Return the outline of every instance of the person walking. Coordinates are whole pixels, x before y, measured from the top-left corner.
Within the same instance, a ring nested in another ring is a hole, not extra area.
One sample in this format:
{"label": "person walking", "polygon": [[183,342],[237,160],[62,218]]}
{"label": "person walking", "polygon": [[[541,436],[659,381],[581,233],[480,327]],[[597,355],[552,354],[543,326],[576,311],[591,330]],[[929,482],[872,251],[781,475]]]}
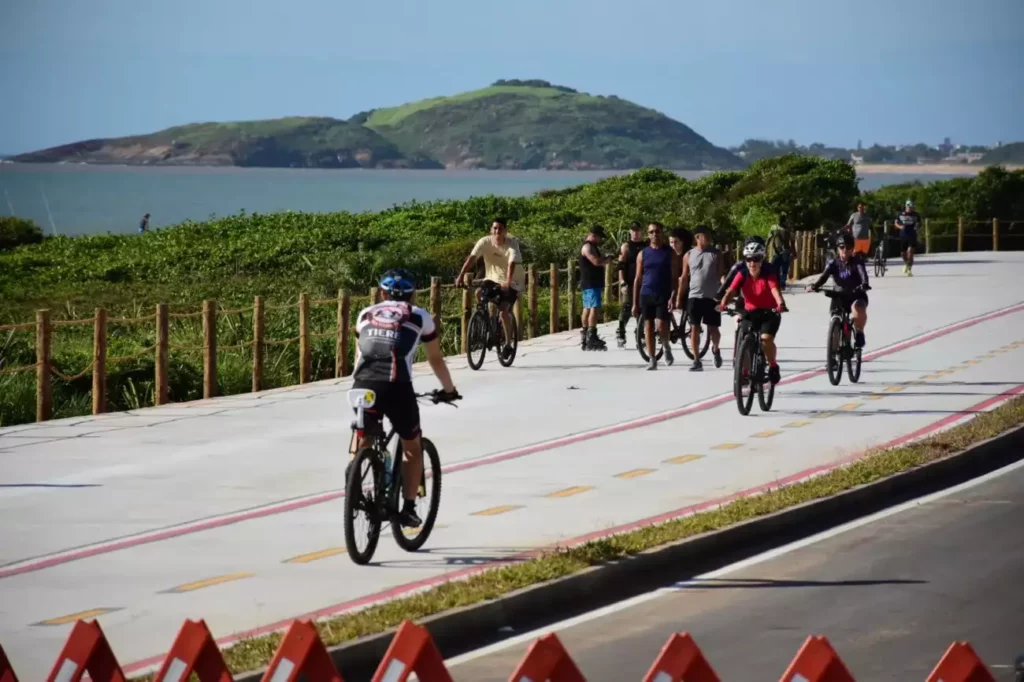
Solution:
{"label": "person walking", "polygon": [[590,231],[581,248],[579,262],[583,309],[581,316],[581,350],[607,350],[606,343],[597,336],[597,324],[602,321],[602,298],[604,289],[605,265],[613,260],[612,256],[601,255],[600,247],[607,235],[604,228],[596,224]]}
{"label": "person walking", "polygon": [[658,332],[663,345],[666,364],[671,366],[674,360],[669,339],[668,317],[674,302],[673,294],[674,284],[678,281],[681,268],[680,259],[675,252],[665,241],[662,223],[652,222],[647,226],[650,243],[641,252],[638,257],[633,290],[633,315],[638,318],[643,311],[645,330],[645,340],[649,361],[648,370],[657,370],[657,361],[654,350],[654,320],[658,319]]}
{"label": "person walking", "polygon": [[686,310],[691,327],[690,341],[692,345],[694,360],[690,371],[702,371],[703,367],[700,357],[700,329],[702,324],[706,324],[711,338],[715,368],[721,367],[720,337],[721,314],[717,309],[716,299],[722,276],[722,262],[719,251],[713,246],[710,229],[704,225],[699,225],[694,231],[696,245],[688,251],[682,259],[682,272],[676,297],[676,307],[682,307],[685,294],[689,293]]}
{"label": "person walking", "polygon": [[146,213],[141,220],[137,231],[141,234],[149,231],[149,226],[150,214]]}
{"label": "person walking", "polygon": [[648,245],[643,238],[643,228],[639,222],[635,221],[629,226],[629,240],[620,246],[618,261],[618,271],[621,307],[616,335],[617,346],[624,349],[626,342],[625,333],[627,321],[631,318],[633,295],[633,286],[636,275],[636,264],[639,253]]}

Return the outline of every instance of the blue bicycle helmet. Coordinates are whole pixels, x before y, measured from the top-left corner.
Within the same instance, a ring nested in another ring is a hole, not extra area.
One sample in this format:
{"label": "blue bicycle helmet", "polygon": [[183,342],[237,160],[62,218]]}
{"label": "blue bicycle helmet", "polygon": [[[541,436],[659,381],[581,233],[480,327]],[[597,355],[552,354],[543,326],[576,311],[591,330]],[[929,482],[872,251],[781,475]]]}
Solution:
{"label": "blue bicycle helmet", "polygon": [[386,272],[381,278],[379,282],[380,289],[388,294],[390,298],[395,300],[406,301],[410,300],[416,289],[416,285],[413,275],[405,269],[393,269]]}

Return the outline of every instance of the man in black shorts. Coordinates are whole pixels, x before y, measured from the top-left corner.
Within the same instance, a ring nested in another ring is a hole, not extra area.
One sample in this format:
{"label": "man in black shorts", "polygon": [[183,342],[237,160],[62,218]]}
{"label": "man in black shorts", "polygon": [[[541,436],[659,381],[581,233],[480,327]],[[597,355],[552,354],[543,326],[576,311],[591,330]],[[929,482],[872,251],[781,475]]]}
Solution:
{"label": "man in black shorts", "polygon": [[[418,528],[422,522],[415,511],[415,502],[423,467],[419,411],[412,380],[412,366],[419,344],[423,342],[428,362],[445,391],[436,396],[445,402],[459,398],[440,349],[436,326],[429,312],[410,303],[416,287],[412,276],[405,270],[391,270],[383,276],[379,284],[383,301],[360,311],[356,319],[357,348],[353,387],[371,389],[377,394],[374,406],[366,408],[364,425],[372,425],[384,415],[389,419],[402,443],[405,456],[402,469],[404,506],[400,513],[401,525]],[[352,443],[350,451],[353,458],[358,448],[369,443]],[[346,481],[351,473],[346,468]]]}
{"label": "man in black shorts", "polygon": [[684,296],[688,291],[687,312],[691,327],[691,338],[694,360],[690,371],[703,371],[699,348],[700,342],[700,327],[706,323],[711,339],[715,367],[721,367],[720,338],[721,314],[717,309],[716,295],[722,276],[722,264],[719,251],[712,245],[709,227],[700,224],[694,231],[696,246],[686,252],[682,260],[682,271],[676,297],[676,307],[682,307]]}

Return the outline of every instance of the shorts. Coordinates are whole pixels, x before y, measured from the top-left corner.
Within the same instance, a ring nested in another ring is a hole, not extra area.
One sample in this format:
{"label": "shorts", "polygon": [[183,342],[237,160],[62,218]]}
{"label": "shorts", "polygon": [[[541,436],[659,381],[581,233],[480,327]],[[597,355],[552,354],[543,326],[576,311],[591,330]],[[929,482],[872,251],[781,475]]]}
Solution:
{"label": "shorts", "polygon": [[835,313],[841,310],[840,305],[846,312],[850,312],[852,305],[857,302],[862,302],[866,308],[869,303],[867,292],[860,291],[859,292],[843,296],[842,298],[830,298],[830,314]]}
{"label": "shorts", "polygon": [[858,253],[866,255],[870,254],[871,238],[870,236],[863,239],[855,239],[853,253]]}
{"label": "shorts", "polygon": [[600,309],[602,306],[602,301],[603,287],[594,287],[592,288],[587,288],[582,290],[582,304],[584,309]]}
{"label": "shorts", "polygon": [[412,440],[421,434],[419,409],[412,382],[395,383],[383,381],[357,380],[352,383],[355,389],[368,388],[375,391],[376,397],[374,407],[364,409],[364,427],[368,429],[380,423],[381,416],[387,417],[399,437],[405,440]]}
{"label": "shorts", "polygon": [[758,329],[762,335],[766,334],[774,337],[778,332],[781,322],[781,314],[771,309],[746,310],[741,325],[742,329],[741,334],[745,333],[748,328],[753,326],[755,330]]}
{"label": "shorts", "polygon": [[514,289],[510,288],[503,292],[500,284],[490,280],[486,280],[479,286],[485,300],[493,299],[498,304],[504,303],[510,306],[514,305],[518,297],[519,292]]}
{"label": "shorts", "polygon": [[901,241],[901,251],[905,251],[909,248],[913,248],[916,250],[918,246],[918,242],[916,234],[908,236],[902,236]]}
{"label": "shorts", "polygon": [[646,319],[655,319],[668,321],[669,317],[668,308],[669,294],[664,295],[648,294],[640,293],[640,301],[641,315]]}
{"label": "shorts", "polygon": [[717,309],[717,302],[710,298],[690,298],[687,302],[686,310],[692,327],[698,327],[702,324],[706,324],[709,327],[721,327],[721,314]]}

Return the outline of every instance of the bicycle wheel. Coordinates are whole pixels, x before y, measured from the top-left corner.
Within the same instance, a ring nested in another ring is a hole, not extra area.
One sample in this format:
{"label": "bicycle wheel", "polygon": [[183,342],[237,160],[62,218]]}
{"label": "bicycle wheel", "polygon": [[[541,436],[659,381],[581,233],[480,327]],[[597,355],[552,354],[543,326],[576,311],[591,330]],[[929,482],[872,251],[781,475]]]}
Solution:
{"label": "bicycle wheel", "polygon": [[[738,361],[734,364],[734,393],[739,411],[741,415],[748,415],[752,406],[755,391],[753,384],[755,380],[754,367],[754,346],[755,340],[752,336],[748,335],[743,337],[737,356]],[[743,394],[746,389],[746,395]]]}
{"label": "bicycle wheel", "polygon": [[[379,541],[383,513],[383,461],[379,454],[371,448],[363,448],[359,449],[352,463],[351,475],[346,484],[344,509],[345,517],[344,525],[346,549],[354,562],[363,566],[370,561]],[[356,542],[362,534],[358,533],[355,524],[355,518],[359,512],[365,512],[370,526],[365,534],[367,544],[365,549],[360,550]],[[364,490],[364,465],[370,476],[369,491]]]}
{"label": "bicycle wheel", "polygon": [[826,346],[827,350],[827,368],[829,380],[832,385],[837,385],[841,382],[843,361],[842,354],[842,322],[838,316],[833,316],[830,321]]}
{"label": "bicycle wheel", "polygon": [[[479,370],[483,363],[487,349],[488,333],[489,321],[483,311],[477,310],[471,317],[467,333],[467,357],[470,367],[475,370]],[[474,361],[474,351],[478,351],[479,355],[478,359]]]}
{"label": "bicycle wheel", "polygon": [[[769,379],[767,375],[767,360],[760,351],[756,357],[755,367],[758,380],[757,394],[760,409],[765,412],[770,411],[774,398],[775,386]],[[766,393],[766,383],[768,388]]]}
{"label": "bicycle wheel", "polygon": [[685,355],[692,360],[693,356],[690,346],[690,338],[691,328],[687,312],[683,309],[678,324],[675,320],[675,313],[671,313],[670,326],[670,341],[674,343],[678,340]]}
{"label": "bicycle wheel", "polygon": [[861,372],[862,356],[862,348],[852,348],[850,356],[846,361],[847,371],[849,378],[852,383],[857,383],[859,380]]}
{"label": "bicycle wheel", "polygon": [[[435,446],[428,438],[421,437],[424,470],[421,473],[421,481],[417,497],[417,513],[423,522],[419,529],[403,528],[397,515],[391,519],[392,533],[396,542],[403,550],[411,552],[420,549],[429,537],[436,520],[441,496],[441,463]],[[399,492],[398,498],[402,499],[402,486],[401,473],[396,482]],[[401,440],[396,445],[396,459],[401,457]],[[429,478],[426,469],[429,462]]]}
{"label": "bicycle wheel", "polygon": [[498,359],[500,364],[505,367],[510,367],[513,363],[517,353],[519,332],[515,316],[510,312],[509,316],[510,326],[512,331],[511,348],[511,354],[506,358],[502,353],[506,339],[504,328],[499,319],[499,333],[501,340],[501,344],[497,350]]}
{"label": "bicycle wheel", "polygon": [[[650,358],[646,351],[645,336],[645,321],[642,311],[637,320],[637,324],[635,332],[636,343],[637,349],[644,361],[649,361]],[[655,320],[654,328],[655,338],[655,358],[660,360],[664,352],[664,349],[657,331],[657,321]]]}
{"label": "bicycle wheel", "polygon": [[880,263],[876,256],[876,258],[874,262],[874,276],[876,277],[880,277]]}

